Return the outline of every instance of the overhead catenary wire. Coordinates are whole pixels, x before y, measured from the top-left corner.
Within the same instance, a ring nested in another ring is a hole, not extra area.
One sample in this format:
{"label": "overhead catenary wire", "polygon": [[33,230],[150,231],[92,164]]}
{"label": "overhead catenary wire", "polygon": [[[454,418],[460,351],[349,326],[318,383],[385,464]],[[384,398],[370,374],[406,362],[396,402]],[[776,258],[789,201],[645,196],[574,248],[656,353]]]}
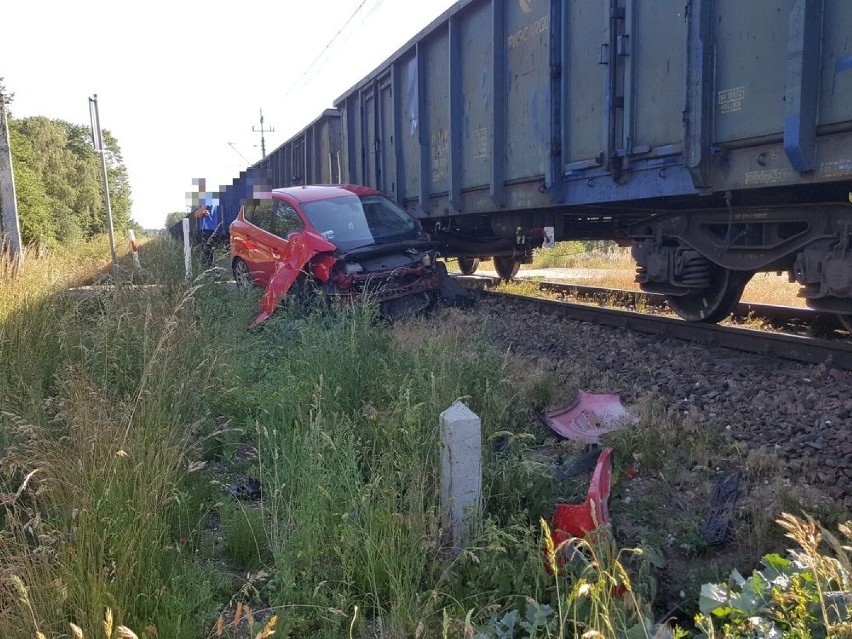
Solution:
{"label": "overhead catenary wire", "polygon": [[285,98],[295,89],[300,86],[302,81],[320,60],[329,50],[333,45],[337,39],[362,9],[368,0],[362,0],[354,11],[335,34],[323,48],[313,61],[308,66],[305,70],[284,94],[282,98]]}
{"label": "overhead catenary wire", "polygon": [[[369,10],[358,24],[346,36],[340,43],[341,46],[347,43],[358,31],[385,1],[386,0],[378,0]],[[325,68],[329,61],[327,57],[317,69],[318,72]]]}

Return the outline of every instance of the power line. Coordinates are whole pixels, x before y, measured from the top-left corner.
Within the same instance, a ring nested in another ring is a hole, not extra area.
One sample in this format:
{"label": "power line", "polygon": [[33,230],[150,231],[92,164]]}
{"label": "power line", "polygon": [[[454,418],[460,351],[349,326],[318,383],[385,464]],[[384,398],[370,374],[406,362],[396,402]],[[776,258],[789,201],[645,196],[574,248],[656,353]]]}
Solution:
{"label": "power line", "polygon": [[[370,9],[367,13],[355,27],[355,28],[349,31],[340,43],[341,46],[345,45],[357,33],[359,29],[376,11],[386,0],[378,0]],[[331,60],[327,56],[317,68],[317,72],[322,71]],[[289,90],[292,90],[301,86],[307,86],[310,82],[310,80],[303,85],[296,84]],[[320,58],[318,58],[313,62],[318,62]],[[286,97],[286,93],[283,95]]]}
{"label": "power line", "polygon": [[284,94],[283,98],[285,98],[297,87],[334,43],[343,31],[352,21],[364,6],[368,0],[362,0],[353,13],[349,17],[343,25],[335,34],[316,57],[305,70],[302,74]]}

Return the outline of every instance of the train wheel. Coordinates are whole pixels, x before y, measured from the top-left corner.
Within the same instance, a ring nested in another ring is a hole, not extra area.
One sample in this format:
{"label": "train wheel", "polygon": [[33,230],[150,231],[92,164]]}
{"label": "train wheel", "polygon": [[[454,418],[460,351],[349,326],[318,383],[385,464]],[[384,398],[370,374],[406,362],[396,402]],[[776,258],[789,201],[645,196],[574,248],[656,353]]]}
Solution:
{"label": "train wheel", "polygon": [[681,296],[666,295],[666,299],[669,305],[679,316],[687,321],[709,323],[717,323],[729,315],[736,306],[740,299],[746,285],[753,275],[751,271],[734,271],[715,266],[710,287],[700,292]]}
{"label": "train wheel", "polygon": [[241,259],[236,257],[232,269],[237,287],[241,289],[249,289],[253,287],[254,283],[248,265]]}
{"label": "train wheel", "polygon": [[520,262],[516,261],[512,256],[497,256],[493,258],[495,269],[498,275],[502,280],[507,281],[511,280],[518,272],[520,267]]}
{"label": "train wheel", "polygon": [[851,333],[852,333],[852,315],[846,314],[838,314],[837,316],[840,322],[845,329]]}
{"label": "train wheel", "polygon": [[478,268],[480,261],[478,258],[460,257],[457,259],[459,269],[463,275],[471,275],[475,273]]}

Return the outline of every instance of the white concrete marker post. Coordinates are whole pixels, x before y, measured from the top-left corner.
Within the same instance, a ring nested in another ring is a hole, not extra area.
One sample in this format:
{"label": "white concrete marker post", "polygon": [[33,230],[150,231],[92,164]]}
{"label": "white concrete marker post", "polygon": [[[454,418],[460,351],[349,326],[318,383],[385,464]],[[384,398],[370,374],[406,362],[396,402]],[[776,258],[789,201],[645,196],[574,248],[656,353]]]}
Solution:
{"label": "white concrete marker post", "polygon": [[131,252],[135,268],[137,271],[141,271],[141,266],[138,253],[138,246],[136,242],[135,233],[133,229],[128,229],[127,234],[130,245]]}
{"label": "white concrete marker post", "polygon": [[182,221],[182,225],[184,246],[185,270],[186,274],[186,279],[189,280],[192,275],[190,239],[190,235],[189,218],[185,217]]}
{"label": "white concrete marker post", "polygon": [[441,456],[441,504],[442,516],[445,527],[449,529],[455,554],[459,553],[469,535],[478,531],[481,518],[482,481],[481,460],[481,419],[462,402],[457,402],[440,415],[440,430],[442,447]]}

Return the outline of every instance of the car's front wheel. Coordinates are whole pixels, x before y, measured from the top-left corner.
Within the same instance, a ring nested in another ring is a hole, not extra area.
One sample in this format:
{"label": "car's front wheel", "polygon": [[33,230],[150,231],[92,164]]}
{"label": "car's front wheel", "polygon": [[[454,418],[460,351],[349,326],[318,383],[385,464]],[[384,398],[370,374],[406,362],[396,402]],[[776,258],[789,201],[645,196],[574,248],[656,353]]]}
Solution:
{"label": "car's front wheel", "polygon": [[241,289],[247,289],[252,288],[254,284],[249,267],[242,259],[236,258],[233,263],[232,268],[237,287]]}

